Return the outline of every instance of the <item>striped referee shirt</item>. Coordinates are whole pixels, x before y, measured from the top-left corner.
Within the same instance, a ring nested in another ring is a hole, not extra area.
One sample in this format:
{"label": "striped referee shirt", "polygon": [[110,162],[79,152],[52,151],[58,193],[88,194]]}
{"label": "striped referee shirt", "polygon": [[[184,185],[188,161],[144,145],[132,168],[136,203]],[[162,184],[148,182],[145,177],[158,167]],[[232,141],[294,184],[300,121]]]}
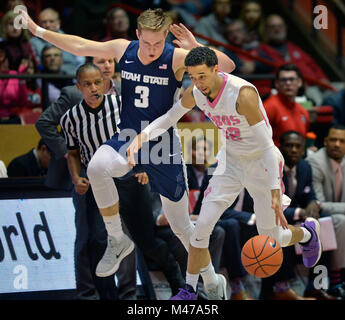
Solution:
{"label": "striped referee shirt", "polygon": [[118,126],[120,119],[121,101],[118,95],[105,94],[102,103],[96,108],[91,108],[84,100],[67,111],[60,119],[60,124],[65,136],[67,147],[70,150],[80,149],[81,159],[82,163],[87,166],[93,155],[102,144],[112,137],[115,132],[119,131]]}

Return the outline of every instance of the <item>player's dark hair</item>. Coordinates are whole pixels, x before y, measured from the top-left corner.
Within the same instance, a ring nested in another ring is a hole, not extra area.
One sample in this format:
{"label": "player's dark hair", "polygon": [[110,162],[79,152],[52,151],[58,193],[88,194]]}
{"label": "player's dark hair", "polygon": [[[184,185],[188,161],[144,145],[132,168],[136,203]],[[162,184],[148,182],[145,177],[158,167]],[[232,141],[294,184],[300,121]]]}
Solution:
{"label": "player's dark hair", "polygon": [[90,69],[94,69],[99,71],[102,76],[102,73],[98,66],[90,62],[87,62],[79,67],[76,72],[76,77],[78,82],[80,82],[80,79],[82,75],[84,72],[85,71]]}
{"label": "player's dark hair", "polygon": [[186,67],[191,66],[196,66],[205,64],[209,67],[213,67],[218,64],[218,59],[216,53],[211,49],[207,47],[203,46],[204,47],[197,47],[192,49],[187,55],[185,59],[185,65]]}

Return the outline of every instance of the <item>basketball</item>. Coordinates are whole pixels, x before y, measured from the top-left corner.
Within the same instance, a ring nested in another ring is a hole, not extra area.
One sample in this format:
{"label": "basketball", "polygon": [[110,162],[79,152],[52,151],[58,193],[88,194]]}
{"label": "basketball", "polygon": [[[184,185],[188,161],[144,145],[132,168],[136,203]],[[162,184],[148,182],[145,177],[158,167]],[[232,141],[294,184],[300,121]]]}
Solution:
{"label": "basketball", "polygon": [[247,272],[252,275],[258,278],[265,278],[270,276],[274,274],[278,271],[281,266],[283,259],[283,254],[282,249],[279,243],[273,238],[269,236],[265,235],[258,235],[249,239],[245,244],[242,249],[241,256],[242,263]]}

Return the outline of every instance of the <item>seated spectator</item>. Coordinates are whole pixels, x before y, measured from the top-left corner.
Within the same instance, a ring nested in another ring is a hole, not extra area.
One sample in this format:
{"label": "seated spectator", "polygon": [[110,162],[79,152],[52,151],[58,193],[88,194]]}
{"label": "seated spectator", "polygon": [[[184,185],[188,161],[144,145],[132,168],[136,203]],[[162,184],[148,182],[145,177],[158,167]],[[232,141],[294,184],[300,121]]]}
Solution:
{"label": "seated spectator", "polygon": [[[51,8],[47,8],[42,10],[38,18],[38,25],[48,30],[60,33],[64,33],[61,28],[61,22],[59,17],[59,13],[55,10]],[[67,74],[71,74],[74,75],[79,65],[83,64],[85,61],[85,57],[74,56],[74,55],[66,51],[62,51],[63,63],[61,70]],[[42,39],[38,37],[33,36],[30,41],[34,50],[35,56],[41,67],[43,64],[42,60],[41,60],[43,48],[49,44],[49,43]]]}
{"label": "seated spectator", "polygon": [[[247,35],[247,31],[243,21],[238,19],[232,21],[227,25],[226,29],[226,33],[225,33],[227,41],[230,45],[234,46],[242,50],[245,50],[245,43]],[[233,73],[238,74],[250,74],[255,72],[256,67],[256,63],[249,57],[241,53],[239,53],[225,49],[224,52],[235,62],[236,68]]]}
{"label": "seated spectator", "polygon": [[[224,43],[226,43],[225,32],[225,27],[229,24],[230,20],[229,15],[231,11],[231,0],[215,0],[213,3],[213,9],[211,13],[203,17],[196,23],[194,31],[205,36],[217,41]],[[199,42],[205,44],[208,42],[202,39],[198,39]]]}
{"label": "seated spectator", "polygon": [[[293,131],[286,131],[280,138],[280,150],[284,158],[285,162],[283,174],[283,180],[285,187],[285,194],[289,196],[291,200],[289,207],[285,209],[284,214],[289,224],[293,225],[297,222],[302,222],[308,217],[312,217],[316,219],[329,215],[321,209],[320,204],[316,197],[313,187],[312,180],[312,169],[308,162],[302,159],[305,152],[305,140],[300,133]],[[305,297],[313,297],[319,300],[336,300],[337,298],[328,294],[325,290],[314,288],[314,280],[316,276],[311,268],[309,272],[308,282],[304,294]],[[330,256],[331,252],[324,251],[318,264],[327,266],[328,270],[330,267]]]}
{"label": "seated spectator", "polygon": [[[15,8],[15,6],[20,5],[24,5],[24,1],[22,0],[4,0],[0,6],[0,8],[1,12],[5,12],[4,13]],[[0,17],[1,19],[1,14]]]}
{"label": "seated spectator", "polygon": [[[51,74],[62,75],[66,74],[62,69],[63,62],[62,51],[58,48],[51,45],[47,45],[47,46],[43,48],[42,52],[41,61],[43,66],[42,73],[45,74]],[[48,83],[49,103],[50,104],[57,100],[60,95],[61,89],[66,86],[73,84],[72,80],[68,79],[50,79],[45,81],[49,82]],[[38,78],[38,84],[42,91],[42,80]]]}
{"label": "seated spectator", "polygon": [[47,146],[41,138],[38,144],[37,148],[32,149],[27,153],[21,156],[17,157],[10,162],[7,168],[8,173],[8,177],[30,177],[45,176],[50,163],[51,155],[50,151]]}
{"label": "seated spectator", "polygon": [[[38,86],[36,79],[26,79],[26,84],[28,92],[28,97],[27,108],[39,113],[43,112],[42,111],[42,94],[41,90]],[[38,67],[35,65],[31,59],[28,62],[28,67],[26,73],[31,75],[39,73],[38,71]]]}
{"label": "seated spectator", "polygon": [[323,101],[322,105],[332,106],[333,110],[333,117],[334,115],[333,122],[335,124],[341,124],[345,125],[345,89],[343,89],[335,93],[330,95],[326,97]]}
{"label": "seated spectator", "polygon": [[107,12],[105,20],[106,30],[106,36],[100,41],[107,41],[119,38],[130,40],[134,40],[129,36],[130,25],[130,21],[128,16],[125,10],[119,7],[114,7],[116,8],[112,8]]}
{"label": "seated spectator", "polygon": [[243,5],[240,14],[240,19],[242,20],[247,31],[246,36],[244,43],[244,48],[248,50],[258,47],[260,43],[263,39],[264,27],[264,18],[262,6],[260,2],[256,0],[247,0]]}
{"label": "seated spectator", "polygon": [[279,140],[282,133],[290,130],[294,130],[300,133],[304,138],[309,129],[309,115],[307,110],[301,105],[295,101],[298,91],[302,85],[302,78],[299,69],[294,65],[288,64],[280,67],[276,72],[275,85],[278,92],[276,95],[273,95],[264,101],[264,106],[271,126],[273,131],[273,140],[276,145],[279,146]]}
{"label": "seated spectator", "polygon": [[308,77],[320,80],[328,83],[329,81],[327,77],[316,61],[307,53],[287,38],[287,27],[283,18],[275,13],[267,17],[265,27],[265,43],[261,43],[258,48],[259,56],[261,52],[271,57],[271,60],[276,63],[279,68],[282,64],[291,63],[296,65],[300,71],[303,77]]}
{"label": "seated spectator", "polygon": [[12,11],[8,11],[1,20],[0,31],[2,40],[5,44],[8,54],[11,58],[9,67],[11,70],[18,71],[23,59],[32,59],[36,64],[37,62],[34,52],[29,40],[30,36],[28,29],[16,29],[14,26],[14,20],[19,15]]}
{"label": "seated spectator", "polygon": [[338,124],[331,127],[328,134],[324,141],[324,147],[306,158],[312,168],[313,186],[317,199],[320,201],[321,209],[331,215],[335,230],[337,242],[337,249],[333,251],[331,264],[330,281],[330,286],[329,293],[335,296],[345,299],[345,285],[341,272],[344,276],[345,262],[345,205],[345,129],[344,125]]}
{"label": "seated spectator", "polygon": [[[0,79],[0,124],[17,124],[22,123],[18,115],[19,111],[26,105],[28,96],[27,87],[25,81],[26,80],[22,80],[14,78],[7,79]],[[4,42],[0,42],[0,73],[9,74],[14,74],[23,73],[27,70],[27,66],[24,61],[22,65],[19,68],[19,72],[10,69],[10,57],[6,46]]]}

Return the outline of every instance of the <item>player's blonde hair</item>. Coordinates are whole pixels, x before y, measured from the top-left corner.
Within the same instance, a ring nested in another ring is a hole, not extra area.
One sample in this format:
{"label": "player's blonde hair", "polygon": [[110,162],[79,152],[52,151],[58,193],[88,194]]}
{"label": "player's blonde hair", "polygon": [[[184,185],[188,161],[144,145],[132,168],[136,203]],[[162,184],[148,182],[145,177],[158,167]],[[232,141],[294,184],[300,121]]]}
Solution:
{"label": "player's blonde hair", "polygon": [[172,22],[172,18],[161,9],[159,8],[157,9],[150,9],[146,10],[142,13],[141,13],[137,19],[137,27],[139,31],[144,30],[148,30],[158,32],[166,32]]}

